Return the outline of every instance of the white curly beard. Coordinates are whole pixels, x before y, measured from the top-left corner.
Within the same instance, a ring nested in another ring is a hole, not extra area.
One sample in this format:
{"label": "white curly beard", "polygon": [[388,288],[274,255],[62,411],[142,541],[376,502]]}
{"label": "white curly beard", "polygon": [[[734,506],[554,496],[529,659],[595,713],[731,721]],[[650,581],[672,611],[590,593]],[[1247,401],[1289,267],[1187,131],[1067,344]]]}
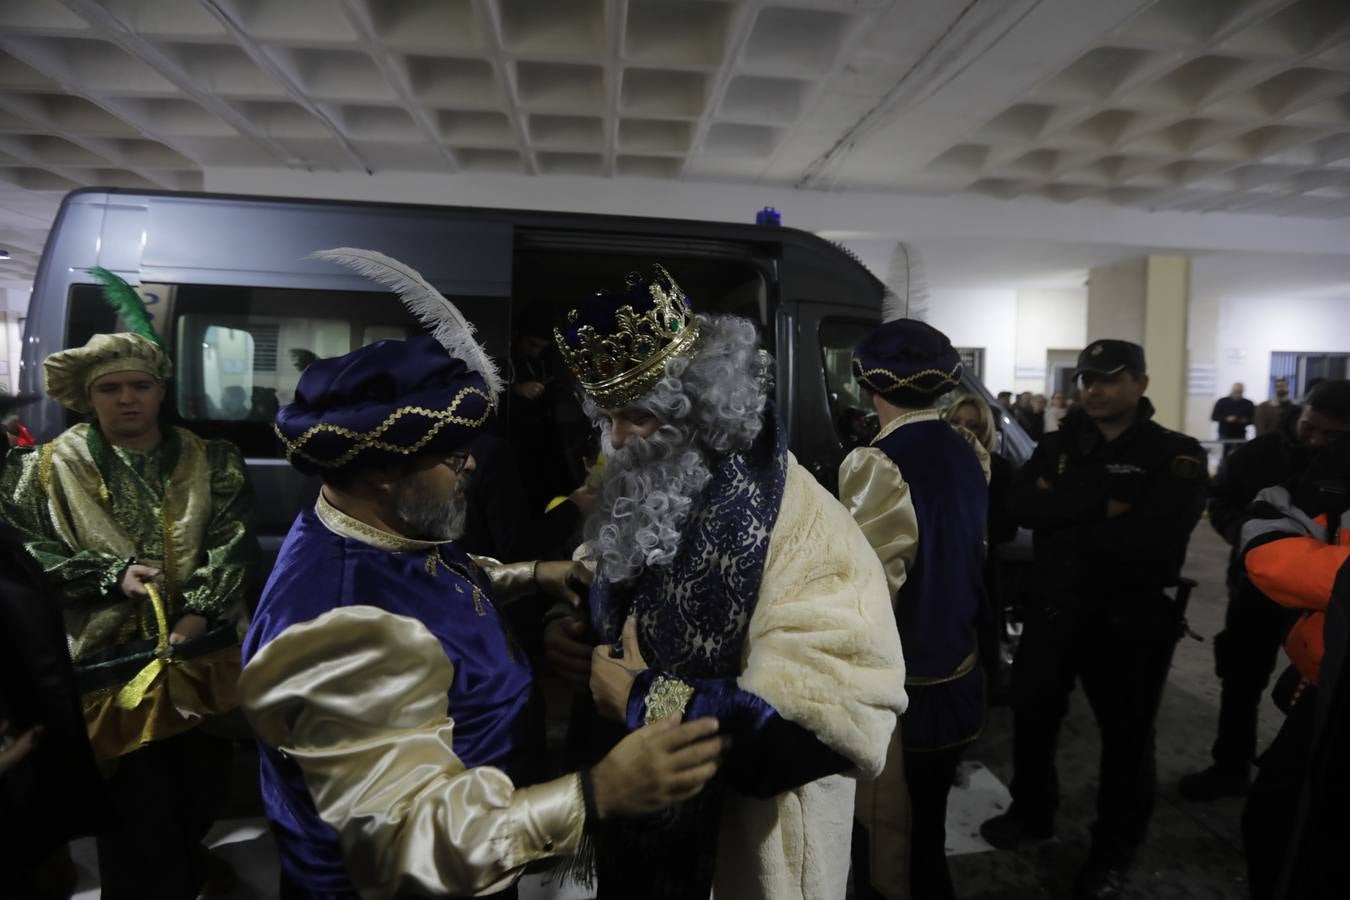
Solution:
{"label": "white curly beard", "polygon": [[602,446],[608,452],[598,505],[586,523],[586,536],[593,555],[599,562],[602,576],[612,582],[628,582],[640,575],[646,566],[668,562],[674,558],[680,546],[681,530],[693,509],[695,500],[712,477],[705,455],[686,437],[682,429],[666,425],[647,438],[629,438],[621,450],[612,449],[610,428],[602,427]]}

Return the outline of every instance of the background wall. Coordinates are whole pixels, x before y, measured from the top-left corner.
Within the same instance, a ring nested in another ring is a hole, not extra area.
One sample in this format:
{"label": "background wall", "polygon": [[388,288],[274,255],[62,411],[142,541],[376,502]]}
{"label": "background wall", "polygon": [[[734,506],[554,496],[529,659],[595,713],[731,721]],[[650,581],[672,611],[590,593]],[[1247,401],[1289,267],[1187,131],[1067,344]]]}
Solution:
{"label": "background wall", "polygon": [[[1044,247],[1025,243],[1011,245],[980,241],[929,239],[913,241],[923,266],[925,278],[930,287],[928,321],[948,335],[957,347],[983,348],[985,352],[984,382],[993,391],[1047,391],[1047,353],[1052,350],[1080,351],[1086,342],[1088,308],[1085,269],[1066,269],[1040,261],[1049,255]],[[840,241],[884,282],[895,242],[891,240],[851,240]],[[1091,262],[1118,252],[1087,249],[1081,257]]]}
{"label": "background wall", "polygon": [[18,371],[22,336],[19,324],[20,317],[26,308],[29,292],[26,288],[0,289],[0,364],[0,388],[10,393],[16,393],[18,388]]}
{"label": "background wall", "polygon": [[1208,417],[1214,401],[1235,382],[1245,383],[1248,397],[1258,403],[1269,396],[1270,354],[1275,351],[1350,352],[1350,259],[1343,257],[1221,253],[1195,255],[1191,261],[1190,353],[1193,385],[1197,375],[1212,370],[1213,380],[1209,395],[1193,392],[1189,398],[1185,430],[1200,438],[1214,434]]}
{"label": "background wall", "polygon": [[1071,289],[1026,289],[1017,291],[1017,319],[1014,337],[1016,348],[1016,371],[1012,390],[1050,393],[1047,366],[1047,352],[1051,350],[1080,351],[1085,344],[1088,331],[1088,305],[1086,288]]}
{"label": "background wall", "polygon": [[948,335],[955,346],[985,348],[984,382],[994,392],[1012,389],[1017,363],[1015,339],[1018,327],[1018,299],[1016,290],[981,289],[963,290],[946,290],[934,289],[931,294],[928,322]]}

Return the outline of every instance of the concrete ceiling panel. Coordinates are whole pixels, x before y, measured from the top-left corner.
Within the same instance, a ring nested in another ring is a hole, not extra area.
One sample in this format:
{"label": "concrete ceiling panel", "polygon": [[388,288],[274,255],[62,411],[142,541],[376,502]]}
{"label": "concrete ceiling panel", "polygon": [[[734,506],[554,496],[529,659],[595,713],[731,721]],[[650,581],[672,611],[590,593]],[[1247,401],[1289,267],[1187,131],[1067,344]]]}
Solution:
{"label": "concrete ceiling panel", "polygon": [[[1188,209],[1324,218],[1344,212],[1344,177],[1350,170],[1350,4],[1342,0],[1008,0],[960,5],[942,0],[114,0],[10,0],[0,3],[0,155],[5,195],[34,197],[39,219],[50,216],[55,193],[100,179],[123,186],[201,186],[212,170],[288,169],[361,173],[500,173],[754,183],[941,196],[959,193],[1067,204],[1113,203],[1145,210]],[[0,208],[0,228],[14,212],[12,202]]]}
{"label": "concrete ceiling panel", "polygon": [[715,69],[721,66],[728,43],[733,10],[731,3],[700,0],[672,3],[667,0],[629,0],[623,50],[623,59],[646,65],[704,66]]}

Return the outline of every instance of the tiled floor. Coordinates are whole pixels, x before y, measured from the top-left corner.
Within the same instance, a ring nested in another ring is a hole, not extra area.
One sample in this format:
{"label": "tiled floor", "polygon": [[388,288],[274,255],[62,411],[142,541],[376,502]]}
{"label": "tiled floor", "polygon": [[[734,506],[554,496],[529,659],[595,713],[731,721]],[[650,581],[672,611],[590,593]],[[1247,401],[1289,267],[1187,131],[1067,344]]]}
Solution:
{"label": "tiled floor", "polygon": [[[1159,789],[1154,820],[1127,896],[1151,900],[1243,898],[1247,897],[1238,825],[1242,801],[1232,799],[1202,806],[1181,801],[1175,787],[1178,776],[1206,765],[1215,725],[1218,696],[1210,639],[1221,627],[1224,607],[1223,576],[1228,550],[1203,521],[1193,540],[1187,574],[1201,583],[1191,600],[1189,620],[1206,642],[1183,641],[1178,649],[1159,718],[1158,759]],[[947,849],[959,896],[968,900],[1050,900],[1068,896],[1068,888],[1087,851],[1087,828],[1094,815],[1098,736],[1087,705],[1077,692],[1061,735],[1060,764],[1063,794],[1059,836],[1031,850],[1019,853],[992,850],[978,835],[978,824],[1008,805],[1005,782],[1011,776],[1011,715],[1006,708],[993,709],[983,738],[971,749],[950,800]],[[241,881],[231,898],[276,898],[276,863],[271,841],[249,798],[236,799],[237,816],[219,824],[211,836],[210,844],[235,865]],[[577,900],[587,893],[572,885],[561,890],[546,884],[540,875],[522,881],[521,900]],[[98,898],[94,845],[86,840],[73,849],[81,874],[80,900]],[[1280,715],[1268,704],[1260,722],[1263,743],[1273,737]],[[251,761],[242,759],[236,779],[246,794]]]}

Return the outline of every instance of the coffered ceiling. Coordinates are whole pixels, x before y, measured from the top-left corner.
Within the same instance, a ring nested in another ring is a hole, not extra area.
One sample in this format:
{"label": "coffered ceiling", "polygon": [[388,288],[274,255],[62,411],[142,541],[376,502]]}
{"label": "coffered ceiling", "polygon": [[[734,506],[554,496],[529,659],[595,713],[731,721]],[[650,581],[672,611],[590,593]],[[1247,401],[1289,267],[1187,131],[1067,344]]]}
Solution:
{"label": "coffered ceiling", "polygon": [[212,167],[389,172],[496,174],[774,183],[821,190],[1034,197],[1155,209],[1218,210],[1317,218],[1350,217],[1350,3],[1338,0],[734,0],[5,0],[0,5],[0,246],[13,253],[4,277],[30,279],[60,196],[83,185],[193,190],[207,184]]}

